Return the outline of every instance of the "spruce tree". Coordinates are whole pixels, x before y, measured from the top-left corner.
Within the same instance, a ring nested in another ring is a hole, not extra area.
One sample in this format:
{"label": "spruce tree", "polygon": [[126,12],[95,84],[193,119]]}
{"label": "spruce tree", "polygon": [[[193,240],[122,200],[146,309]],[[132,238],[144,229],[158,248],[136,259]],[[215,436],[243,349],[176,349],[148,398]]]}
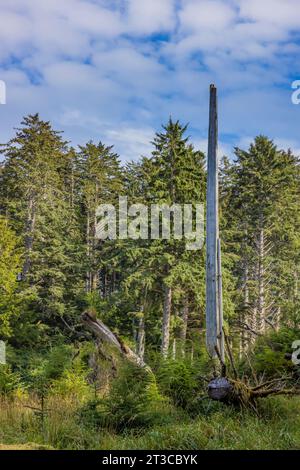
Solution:
{"label": "spruce tree", "polygon": [[238,322],[242,330],[241,344],[243,351],[259,335],[271,328],[278,328],[282,322],[289,293],[289,287],[294,273],[298,271],[299,261],[299,192],[299,161],[291,152],[280,151],[272,141],[263,136],[258,136],[247,151],[235,148],[236,160],[233,166],[227,168],[227,178],[224,203],[226,209],[227,241],[231,249],[232,257],[236,257],[233,267],[237,280],[237,301],[240,311]]}
{"label": "spruce tree", "polygon": [[[53,130],[49,122],[42,121],[38,114],[25,117],[15,135],[2,149],[5,158],[3,170],[1,177],[1,210],[8,218],[13,228],[21,235],[24,258],[22,269],[22,284],[24,289],[30,289],[31,295],[31,301],[27,308],[32,312],[36,312],[34,321],[44,323],[53,327],[60,326],[60,318],[66,313],[65,290],[68,269],[72,261],[68,254],[67,246],[69,242],[69,219],[68,190],[66,186],[62,169],[64,165],[68,149],[59,132]],[[52,334],[56,330],[52,328]]]}
{"label": "spruce tree", "polygon": [[0,216],[0,231],[1,235],[0,240],[0,339],[2,339],[10,337],[12,333],[12,321],[16,321],[16,320],[20,314],[20,299],[18,296],[18,285],[17,281],[21,263],[21,253],[18,247],[18,240],[13,230],[9,227],[8,220]]}

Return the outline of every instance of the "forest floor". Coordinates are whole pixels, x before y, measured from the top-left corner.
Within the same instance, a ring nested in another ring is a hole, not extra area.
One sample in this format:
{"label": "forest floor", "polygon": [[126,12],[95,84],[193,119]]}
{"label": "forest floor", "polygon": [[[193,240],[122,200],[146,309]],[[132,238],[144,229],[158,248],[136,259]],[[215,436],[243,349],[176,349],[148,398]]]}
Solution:
{"label": "forest floor", "polygon": [[127,430],[118,434],[109,429],[92,428],[81,421],[72,404],[67,409],[65,400],[57,400],[55,406],[42,423],[40,418],[32,409],[25,408],[21,402],[8,403],[1,402],[0,413],[0,450],[15,449],[70,449],[127,450],[138,449],[161,450],[230,449],[265,449],[300,449],[300,398],[275,397],[263,400],[260,404],[258,415],[249,411],[239,411],[230,407],[220,406],[210,402],[200,415],[193,419],[180,413],[168,424],[143,429]]}

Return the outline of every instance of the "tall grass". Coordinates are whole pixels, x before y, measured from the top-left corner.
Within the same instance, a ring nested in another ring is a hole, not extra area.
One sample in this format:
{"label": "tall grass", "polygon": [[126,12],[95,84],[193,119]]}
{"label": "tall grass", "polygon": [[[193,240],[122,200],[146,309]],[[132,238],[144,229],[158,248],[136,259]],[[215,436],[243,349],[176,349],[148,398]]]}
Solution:
{"label": "tall grass", "polygon": [[169,423],[163,425],[124,431],[119,434],[100,428],[96,428],[81,421],[78,411],[78,403],[73,400],[56,396],[48,399],[45,405],[47,411],[43,421],[34,408],[40,408],[39,400],[33,397],[25,399],[2,400],[0,404],[0,444],[33,446],[34,449],[40,446],[56,449],[109,449],[114,450],[121,449],[150,449],[154,450],[167,449],[185,449],[189,450],[198,449],[300,449],[300,399],[279,397],[263,400],[260,405],[259,416],[249,411],[239,411],[233,408],[220,405],[215,405],[208,401],[199,411],[199,415],[193,419],[187,416],[173,416]]}

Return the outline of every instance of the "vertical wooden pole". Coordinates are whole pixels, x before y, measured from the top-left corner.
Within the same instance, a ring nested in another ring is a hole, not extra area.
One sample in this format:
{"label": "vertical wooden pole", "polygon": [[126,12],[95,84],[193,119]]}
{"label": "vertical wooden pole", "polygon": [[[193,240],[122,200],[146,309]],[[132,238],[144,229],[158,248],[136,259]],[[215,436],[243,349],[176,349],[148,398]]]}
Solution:
{"label": "vertical wooden pole", "polygon": [[223,302],[222,279],[222,270],[221,247],[221,243],[220,238],[218,238],[217,245],[217,254],[218,276],[218,346],[223,363],[225,362],[225,352],[224,341],[223,320]]}
{"label": "vertical wooden pole", "polygon": [[215,349],[218,345],[218,335],[219,331],[218,324],[218,295],[217,274],[218,270],[217,261],[218,220],[218,167],[217,152],[218,130],[217,105],[217,90],[215,86],[211,84],[210,89],[209,122],[208,149],[207,166],[207,201],[206,224],[206,338],[207,350],[211,357],[215,357],[216,353]]}

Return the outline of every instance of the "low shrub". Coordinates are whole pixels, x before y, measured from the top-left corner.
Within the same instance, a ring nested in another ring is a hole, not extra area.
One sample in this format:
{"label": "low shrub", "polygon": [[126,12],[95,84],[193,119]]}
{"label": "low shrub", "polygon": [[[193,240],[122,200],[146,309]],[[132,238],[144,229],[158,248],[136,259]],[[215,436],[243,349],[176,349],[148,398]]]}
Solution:
{"label": "low shrub", "polygon": [[113,382],[108,396],[102,399],[94,400],[87,403],[80,411],[80,419],[81,419],[93,426],[107,428],[117,431],[122,431],[129,428],[138,428],[147,427],[169,421],[175,413],[166,398],[161,395],[158,389],[154,375],[145,370],[130,364],[122,367],[118,377]]}
{"label": "low shrub", "polygon": [[[274,376],[289,373],[300,373],[300,368],[295,366],[291,360],[291,356],[293,352],[292,345],[295,340],[300,340],[300,329],[283,328],[277,332],[273,331],[258,339],[250,357],[252,368],[258,375],[263,373],[267,376]],[[241,369],[246,373],[250,372],[248,362],[244,361],[241,365]]]}
{"label": "low shrub", "polygon": [[187,409],[195,404],[195,400],[200,392],[200,387],[197,378],[197,372],[191,364],[183,360],[167,360],[162,363],[157,372],[158,381],[161,391],[171,399],[174,405]]}
{"label": "low shrub", "polygon": [[17,373],[12,371],[11,367],[8,365],[0,365],[0,396],[8,397],[12,398],[17,391],[21,388],[21,384],[20,377]]}

